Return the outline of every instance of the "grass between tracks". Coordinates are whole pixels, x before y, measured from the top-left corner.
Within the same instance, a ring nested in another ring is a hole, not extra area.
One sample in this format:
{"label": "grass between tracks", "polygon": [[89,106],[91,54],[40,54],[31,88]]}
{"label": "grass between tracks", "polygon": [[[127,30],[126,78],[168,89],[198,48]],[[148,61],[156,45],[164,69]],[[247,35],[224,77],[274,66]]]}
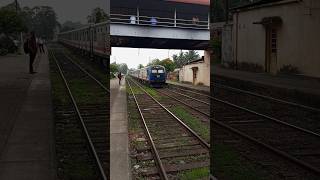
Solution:
{"label": "grass between tracks", "polygon": [[[143,94],[144,93],[139,87],[135,86],[131,86],[132,90],[135,95],[138,94]],[[128,85],[126,88],[127,93],[130,95],[132,95],[131,89],[130,89]]]}
{"label": "grass between tracks", "polygon": [[[154,162],[152,161],[148,162],[144,161],[140,161],[136,156],[138,151],[136,150],[145,148],[147,145],[147,140],[144,134],[144,130],[141,123],[141,119],[132,95],[132,93],[128,85],[127,86],[127,97],[128,119],[128,126],[129,140],[130,162],[132,175],[132,179],[144,179],[144,178],[141,174],[142,169],[154,166]],[[143,94],[139,87],[132,87],[133,92],[136,94]]]}
{"label": "grass between tracks", "polygon": [[[63,83],[63,81],[60,77],[59,73],[51,70],[51,74],[50,76],[52,87],[52,92],[53,104],[58,104],[65,105],[69,101],[69,97],[65,95],[65,87]],[[50,69],[52,69],[51,67]]]}
{"label": "grass between tracks", "polygon": [[213,171],[215,172],[214,175],[219,179],[227,179],[248,180],[259,180],[268,179],[271,177],[267,177],[265,173],[262,172],[246,161],[248,160],[243,160],[243,159],[236,151],[229,147],[221,144],[214,144],[212,153],[214,158]]}
{"label": "grass between tracks", "polygon": [[[54,114],[55,132],[54,131],[55,139],[55,145],[57,168],[57,175],[59,179],[77,179],[81,180],[92,179],[97,179],[96,169],[93,168],[92,164],[88,163],[89,156],[84,153],[78,152],[84,150],[82,149],[89,150],[86,146],[86,142],[83,136],[83,133],[77,120],[76,119],[68,118],[67,119],[68,115],[63,113],[59,112],[64,107],[70,106],[70,98],[67,93],[64,83],[60,75],[52,57],[49,57],[50,67],[50,71],[51,89]],[[61,118],[62,116],[66,116],[66,118]],[[75,144],[78,145],[76,149]]]}
{"label": "grass between tracks", "polygon": [[196,132],[203,138],[208,142],[210,141],[210,128],[209,126],[202,123],[201,122],[201,121],[193,116],[181,106],[173,106],[175,107],[171,107],[170,109],[177,117],[183,121],[192,129]]}
{"label": "grass between tracks", "polygon": [[157,91],[154,89],[150,87],[146,86],[144,87],[147,92],[156,99],[158,100],[162,97],[159,95],[158,95]]}
{"label": "grass between tracks", "polygon": [[80,104],[85,104],[89,102],[102,103],[100,104],[106,103],[106,99],[101,97],[105,97],[107,95],[104,93],[102,93],[100,87],[96,86],[91,86],[87,81],[88,78],[89,80],[89,77],[84,77],[86,78],[78,79],[74,79],[70,80],[69,84],[71,87],[72,92],[73,94],[77,99],[77,103]]}
{"label": "grass between tracks", "polygon": [[179,179],[184,180],[199,180],[204,179],[202,180],[207,180],[209,176],[209,168],[207,167],[203,167],[205,168],[200,168],[194,169],[181,173],[178,175]]}
{"label": "grass between tracks", "polygon": [[90,73],[91,73],[96,77],[97,77],[99,81],[107,87],[109,87],[110,82],[108,78],[108,70],[103,68],[96,63],[96,62],[85,59],[84,58],[79,56],[79,55],[74,54],[71,50],[66,49],[64,52],[66,56],[70,58],[74,61],[80,65],[86,70]]}

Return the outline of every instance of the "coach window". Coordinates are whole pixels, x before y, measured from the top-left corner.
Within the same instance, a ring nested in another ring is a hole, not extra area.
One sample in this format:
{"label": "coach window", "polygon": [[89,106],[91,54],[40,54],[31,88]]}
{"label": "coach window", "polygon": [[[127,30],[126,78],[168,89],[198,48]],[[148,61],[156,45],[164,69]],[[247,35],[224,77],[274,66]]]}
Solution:
{"label": "coach window", "polygon": [[160,69],[159,71],[158,69],[158,73],[164,73],[164,70]]}
{"label": "coach window", "polygon": [[152,72],[153,73],[157,73],[157,70],[153,69]]}

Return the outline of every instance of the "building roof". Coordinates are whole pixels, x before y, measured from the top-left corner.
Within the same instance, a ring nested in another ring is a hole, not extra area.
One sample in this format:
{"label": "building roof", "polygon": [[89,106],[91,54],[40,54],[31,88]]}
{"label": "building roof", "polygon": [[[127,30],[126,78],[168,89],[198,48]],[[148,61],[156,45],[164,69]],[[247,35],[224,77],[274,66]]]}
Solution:
{"label": "building roof", "polygon": [[202,55],[202,58],[194,60],[191,61],[184,64],[184,66],[187,65],[197,63],[204,62],[204,58]]}

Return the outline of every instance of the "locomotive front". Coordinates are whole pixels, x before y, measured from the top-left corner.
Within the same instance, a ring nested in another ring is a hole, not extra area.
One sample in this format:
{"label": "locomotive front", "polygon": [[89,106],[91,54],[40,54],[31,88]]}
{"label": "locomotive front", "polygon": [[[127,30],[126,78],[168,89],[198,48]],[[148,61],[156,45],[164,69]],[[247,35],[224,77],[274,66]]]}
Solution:
{"label": "locomotive front", "polygon": [[150,66],[150,68],[148,72],[149,72],[149,79],[148,77],[150,85],[154,87],[163,87],[161,86],[165,85],[166,79],[166,74],[165,67],[158,65],[153,65],[155,66]]}

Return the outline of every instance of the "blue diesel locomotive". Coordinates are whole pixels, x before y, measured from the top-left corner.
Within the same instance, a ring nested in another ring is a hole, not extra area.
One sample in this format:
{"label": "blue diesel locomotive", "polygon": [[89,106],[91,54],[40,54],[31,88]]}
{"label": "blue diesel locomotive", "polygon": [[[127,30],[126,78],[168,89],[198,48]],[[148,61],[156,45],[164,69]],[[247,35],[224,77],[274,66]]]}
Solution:
{"label": "blue diesel locomotive", "polygon": [[160,65],[150,65],[152,66],[147,66],[147,67],[132,71],[129,74],[137,79],[142,82],[148,84],[153,87],[163,87],[166,83],[166,74],[165,67],[164,67]]}

